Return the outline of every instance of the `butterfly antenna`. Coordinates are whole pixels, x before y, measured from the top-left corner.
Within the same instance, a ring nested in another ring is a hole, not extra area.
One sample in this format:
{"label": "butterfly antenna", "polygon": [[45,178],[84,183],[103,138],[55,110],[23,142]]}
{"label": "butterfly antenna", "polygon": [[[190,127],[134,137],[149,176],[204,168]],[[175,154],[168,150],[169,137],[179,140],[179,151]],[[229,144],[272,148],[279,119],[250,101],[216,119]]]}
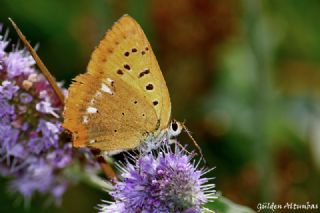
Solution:
{"label": "butterfly antenna", "polygon": [[65,98],[57,83],[54,78],[39,57],[36,52],[32,47],[16,24],[15,23],[10,17],[9,20],[16,31],[19,37],[30,53],[38,66],[40,70],[48,81],[52,87],[54,91],[60,100],[63,105],[64,102],[64,98]]}
{"label": "butterfly antenna", "polygon": [[198,150],[201,156],[202,159],[203,157],[202,150],[198,143],[196,141],[193,137],[191,133],[187,127],[186,128],[185,122],[185,120],[182,124],[183,128],[187,134],[194,144]]}

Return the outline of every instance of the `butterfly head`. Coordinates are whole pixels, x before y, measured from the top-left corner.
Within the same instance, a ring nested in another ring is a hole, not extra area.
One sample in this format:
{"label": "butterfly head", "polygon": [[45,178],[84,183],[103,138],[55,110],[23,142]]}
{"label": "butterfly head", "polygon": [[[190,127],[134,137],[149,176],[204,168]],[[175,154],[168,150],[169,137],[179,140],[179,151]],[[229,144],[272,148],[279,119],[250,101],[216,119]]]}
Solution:
{"label": "butterfly head", "polygon": [[180,134],[183,128],[183,124],[182,123],[177,121],[173,119],[170,124],[169,127],[169,135],[170,137],[174,137]]}

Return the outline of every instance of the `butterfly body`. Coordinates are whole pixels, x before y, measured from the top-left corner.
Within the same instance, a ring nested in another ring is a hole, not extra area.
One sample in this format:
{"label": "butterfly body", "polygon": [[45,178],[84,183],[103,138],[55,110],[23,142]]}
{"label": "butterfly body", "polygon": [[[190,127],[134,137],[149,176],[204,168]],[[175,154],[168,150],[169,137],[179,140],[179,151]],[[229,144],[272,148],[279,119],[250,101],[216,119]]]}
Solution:
{"label": "butterfly body", "polygon": [[146,142],[155,141],[162,137],[170,137],[170,128],[171,104],[168,90],[160,69],[151,47],[146,37],[138,23],[129,16],[123,16],[119,21],[115,23],[111,30],[107,32],[105,36],[93,53],[87,69],[87,72],[76,77],[70,87],[68,96],[65,106],[63,127],[69,130],[73,136],[73,145],[76,147],[90,147],[111,153],[135,148]]}

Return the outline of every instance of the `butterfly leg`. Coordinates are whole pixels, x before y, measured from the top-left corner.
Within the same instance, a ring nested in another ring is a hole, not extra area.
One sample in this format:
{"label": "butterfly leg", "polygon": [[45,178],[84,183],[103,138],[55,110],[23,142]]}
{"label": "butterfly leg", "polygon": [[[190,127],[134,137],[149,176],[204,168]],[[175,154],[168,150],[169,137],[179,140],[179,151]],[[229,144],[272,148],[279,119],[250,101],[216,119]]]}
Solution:
{"label": "butterfly leg", "polygon": [[153,135],[149,135],[144,141],[140,147],[138,147],[140,153],[147,153],[151,152],[151,151],[159,148],[164,141],[165,139],[165,135],[167,135],[163,132],[156,137]]}
{"label": "butterfly leg", "polygon": [[174,144],[182,149],[182,150],[191,155],[193,153],[191,153],[175,138],[170,137],[170,135],[168,134],[166,134],[167,140],[167,141],[169,145]]}

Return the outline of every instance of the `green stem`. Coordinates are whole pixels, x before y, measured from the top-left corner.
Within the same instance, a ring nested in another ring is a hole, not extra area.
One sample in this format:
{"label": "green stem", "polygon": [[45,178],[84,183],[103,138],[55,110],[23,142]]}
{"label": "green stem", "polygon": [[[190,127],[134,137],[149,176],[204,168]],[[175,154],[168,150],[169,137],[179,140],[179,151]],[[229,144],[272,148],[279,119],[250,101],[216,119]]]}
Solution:
{"label": "green stem", "polygon": [[101,177],[94,173],[90,173],[85,171],[82,169],[77,165],[70,167],[64,171],[64,174],[70,179],[76,180],[89,185],[100,190],[109,191],[113,189],[113,185],[106,179],[101,178]]}

